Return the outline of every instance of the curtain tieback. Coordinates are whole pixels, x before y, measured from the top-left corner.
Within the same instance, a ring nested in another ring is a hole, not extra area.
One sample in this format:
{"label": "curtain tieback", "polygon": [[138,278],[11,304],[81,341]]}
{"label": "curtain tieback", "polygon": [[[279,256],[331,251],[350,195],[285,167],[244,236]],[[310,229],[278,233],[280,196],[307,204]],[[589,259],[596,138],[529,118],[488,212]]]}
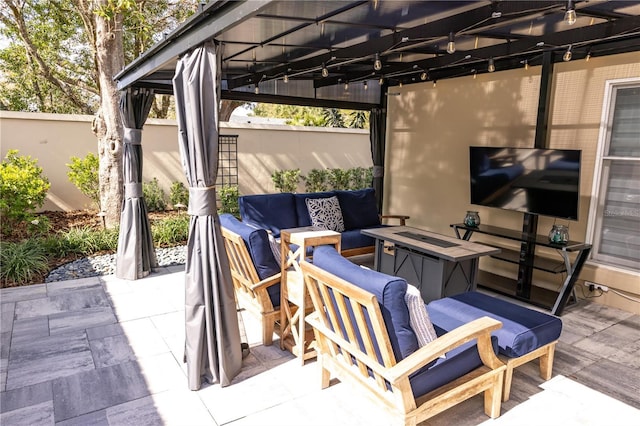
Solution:
{"label": "curtain tieback", "polygon": [[215,189],[215,185],[208,187],[189,187],[189,199],[188,214],[195,216],[205,216],[217,214],[216,190]]}
{"label": "curtain tieback", "polygon": [[142,183],[128,183],[124,185],[124,195],[125,199],[137,198],[141,198],[143,194],[142,185]]}
{"label": "curtain tieback", "polygon": [[135,145],[141,145],[142,135],[142,129],[137,129],[125,127],[124,130],[123,139],[124,143]]}

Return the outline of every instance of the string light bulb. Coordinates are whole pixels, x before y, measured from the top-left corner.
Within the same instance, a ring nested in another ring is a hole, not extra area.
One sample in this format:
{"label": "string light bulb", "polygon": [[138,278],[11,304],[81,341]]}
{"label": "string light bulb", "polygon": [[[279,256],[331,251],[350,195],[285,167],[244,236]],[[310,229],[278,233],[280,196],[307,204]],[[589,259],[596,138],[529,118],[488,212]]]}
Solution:
{"label": "string light bulb", "polygon": [[368,86],[367,81],[364,81],[363,86],[364,90],[368,90]]}
{"label": "string light bulb", "polygon": [[425,71],[426,72],[422,72],[420,76],[420,79],[423,81],[427,80],[428,76],[427,72]]}
{"label": "string light bulb", "polygon": [[373,66],[375,71],[380,71],[382,68],[382,63],[380,59],[380,57],[378,53],[376,53],[375,56],[374,64]]}
{"label": "string light bulb", "polygon": [[349,85],[348,81],[346,82],[345,82],[344,86],[344,90],[347,91],[348,91],[349,87]]}
{"label": "string light bulb", "polygon": [[495,71],[495,63],[493,58],[490,58],[488,61],[488,72],[492,73],[493,72]]}
{"label": "string light bulb", "polygon": [[564,62],[568,62],[571,61],[572,57],[572,53],[571,49],[572,47],[570,44],[563,56],[563,60]]}
{"label": "string light bulb", "polygon": [[382,77],[381,76],[378,82],[381,87],[384,83],[384,78]]}
{"label": "string light bulb", "polygon": [[591,53],[590,49],[587,53],[586,58],[585,56],[585,61],[588,62],[589,62],[589,61],[591,57]]}
{"label": "string light bulb", "polygon": [[286,83],[290,82],[289,81],[289,78],[287,74],[285,74],[283,78],[283,82]]}
{"label": "string light bulb", "polygon": [[568,0],[567,5],[566,11],[564,17],[564,22],[569,25],[574,25],[577,20],[577,18],[574,5],[572,0]]}
{"label": "string light bulb", "polygon": [[401,80],[399,83],[399,87],[402,88],[403,86],[403,84]]}
{"label": "string light bulb", "polygon": [[449,38],[447,46],[447,53],[452,54],[456,51],[456,46],[455,44],[454,33],[452,32],[449,33]]}
{"label": "string light bulb", "polygon": [[528,70],[529,68],[528,60],[525,59],[524,62],[525,70]]}
{"label": "string light bulb", "polygon": [[322,77],[326,78],[327,77],[329,76],[329,72],[325,65],[325,63],[322,63],[322,68],[321,73]]}
{"label": "string light bulb", "polygon": [[434,80],[433,83],[433,84],[434,89],[437,85],[437,80]]}
{"label": "string light bulb", "polygon": [[256,95],[259,94],[259,88],[258,84],[256,84],[254,90],[254,92]]}

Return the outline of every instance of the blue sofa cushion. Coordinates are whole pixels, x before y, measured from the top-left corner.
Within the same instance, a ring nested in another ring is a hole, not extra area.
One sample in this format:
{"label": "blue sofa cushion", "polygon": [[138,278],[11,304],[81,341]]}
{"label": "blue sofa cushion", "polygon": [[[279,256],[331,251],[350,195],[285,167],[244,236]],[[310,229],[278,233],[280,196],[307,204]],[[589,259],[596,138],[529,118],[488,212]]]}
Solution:
{"label": "blue sofa cushion", "polygon": [[311,218],[309,214],[306,202],[307,198],[311,199],[328,198],[334,196],[335,194],[332,190],[327,192],[301,193],[292,194],[294,199],[296,219],[299,227],[311,226],[312,224]]}
{"label": "blue sofa cushion", "polygon": [[503,322],[502,328],[493,332],[493,335],[497,336],[500,353],[508,357],[517,358],[558,339],[562,329],[562,323],[560,319],[554,316],[527,308],[507,301],[476,292],[467,292],[430,302],[427,307],[432,322],[442,329],[449,330],[483,316],[488,316]]}
{"label": "blue sofa cushion", "polygon": [[254,225],[258,227],[270,230],[277,239],[279,237],[281,229],[293,228],[305,225],[299,225],[297,220],[294,196],[290,193],[280,193],[278,194],[271,194],[249,195],[239,197],[239,203],[240,213],[243,221]]}
{"label": "blue sofa cushion", "polygon": [[319,246],[314,249],[313,263],[320,268],[349,282],[375,295],[379,303],[392,348],[397,361],[401,360],[417,350],[418,346],[417,338],[410,326],[408,309],[404,301],[407,284],[404,279],[387,275],[382,273],[360,267],[343,257],[332,246]]}
{"label": "blue sofa cushion", "polygon": [[377,209],[377,204],[375,196],[375,192],[373,188],[366,188],[366,189],[350,191],[339,190],[335,191],[341,206],[346,231],[347,230],[360,229],[378,226],[381,224]]}
{"label": "blue sofa cushion", "polygon": [[[266,279],[280,272],[280,266],[275,258],[271,249],[267,232],[263,229],[257,228],[240,221],[230,214],[223,214],[219,216],[221,226],[241,236],[244,241],[260,279]],[[280,285],[276,284],[267,289],[269,296],[274,307],[280,305]]]}
{"label": "blue sofa cushion", "polygon": [[373,246],[375,243],[375,238],[362,234],[360,229],[353,229],[341,233],[341,250],[345,250],[364,247]]}

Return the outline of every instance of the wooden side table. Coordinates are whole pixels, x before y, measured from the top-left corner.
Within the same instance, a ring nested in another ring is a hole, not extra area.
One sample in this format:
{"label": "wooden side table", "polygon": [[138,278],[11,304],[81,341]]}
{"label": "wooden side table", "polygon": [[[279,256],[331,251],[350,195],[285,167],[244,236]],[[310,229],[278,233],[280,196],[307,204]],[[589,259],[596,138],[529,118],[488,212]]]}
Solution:
{"label": "wooden side table", "polygon": [[[313,227],[301,227],[281,230],[281,317],[280,322],[281,330],[280,349],[286,349],[301,359],[302,365],[307,360],[316,356],[315,345],[312,328],[306,327],[305,316],[313,307],[309,296],[307,292],[299,262],[304,259],[308,248],[321,245],[333,245],[340,253],[341,236],[338,232],[327,230],[319,230]],[[290,246],[297,245],[295,250]]]}

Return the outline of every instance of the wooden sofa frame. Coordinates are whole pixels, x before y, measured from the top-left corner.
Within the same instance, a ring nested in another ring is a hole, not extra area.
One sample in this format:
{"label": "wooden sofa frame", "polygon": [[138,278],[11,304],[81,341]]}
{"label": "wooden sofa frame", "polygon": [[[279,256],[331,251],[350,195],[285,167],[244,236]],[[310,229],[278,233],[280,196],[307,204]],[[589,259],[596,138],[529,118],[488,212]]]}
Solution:
{"label": "wooden sofa frame", "polygon": [[281,283],[281,272],[263,280],[259,277],[248,250],[242,237],[226,228],[220,227],[224,240],[225,248],[228,255],[233,284],[237,301],[240,307],[245,309],[260,318],[262,323],[262,336],[263,344],[267,346],[272,344],[274,331],[279,335],[280,331],[276,326],[281,317],[280,307],[274,307],[267,291],[269,287]]}
{"label": "wooden sofa frame", "polygon": [[[323,389],[329,386],[332,376],[366,390],[369,397],[382,406],[404,425],[415,425],[467,399],[484,392],[484,411],[489,416],[496,419],[500,414],[503,377],[506,368],[495,355],[491,342],[491,332],[501,327],[501,322],[487,317],[480,318],[452,331],[423,347],[399,362],[395,358],[379,305],[374,295],[304,260],[301,264],[307,287],[314,305],[314,312],[306,317],[306,321],[313,327],[321,370],[321,385]],[[417,398],[412,393],[409,376],[452,349],[475,338],[483,365],[451,382]],[[376,347],[379,352],[382,362],[377,361]],[[364,350],[359,347],[358,336],[360,336]],[[371,325],[372,334],[367,326],[368,321]]]}

